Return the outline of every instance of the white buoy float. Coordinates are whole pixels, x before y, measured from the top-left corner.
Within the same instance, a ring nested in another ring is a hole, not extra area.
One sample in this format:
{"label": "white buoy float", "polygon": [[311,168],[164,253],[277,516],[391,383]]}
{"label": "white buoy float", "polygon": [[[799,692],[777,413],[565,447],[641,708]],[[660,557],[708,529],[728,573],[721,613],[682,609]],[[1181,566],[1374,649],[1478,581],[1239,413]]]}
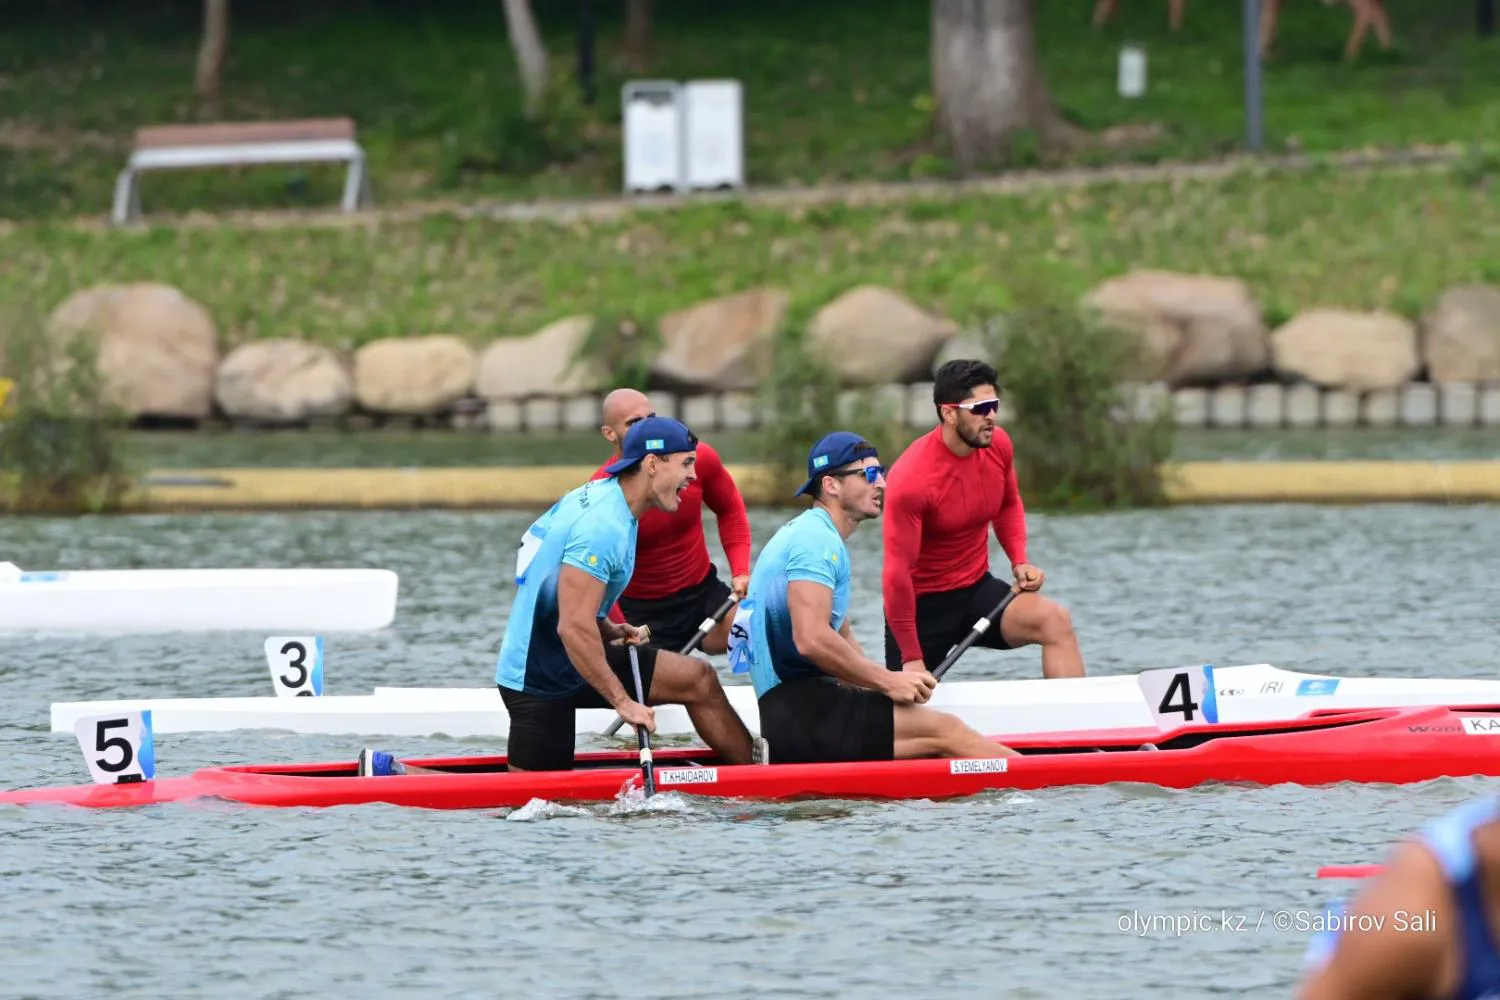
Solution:
{"label": "white buoy float", "polygon": [[388,569],[152,569],[68,571],[23,571],[12,563],[0,562],[0,632],[185,632],[227,630],[250,630],[276,633],[370,631],[388,626],[394,619],[398,587],[398,574]]}

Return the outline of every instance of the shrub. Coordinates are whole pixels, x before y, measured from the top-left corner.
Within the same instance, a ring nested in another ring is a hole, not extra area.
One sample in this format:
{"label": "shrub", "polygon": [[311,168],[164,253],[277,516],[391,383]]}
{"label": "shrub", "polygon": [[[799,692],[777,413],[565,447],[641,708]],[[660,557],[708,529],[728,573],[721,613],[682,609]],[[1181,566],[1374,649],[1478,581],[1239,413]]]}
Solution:
{"label": "shrub", "polygon": [[649,383],[651,362],[662,349],[662,340],[655,324],[641,324],[627,316],[611,314],[597,317],[571,359],[567,372],[572,372],[576,366],[589,366],[598,370],[604,381],[601,388],[607,391],[624,387],[641,388]]}
{"label": "shrub", "polygon": [[97,347],[88,335],[73,336],[63,345],[48,338],[39,319],[28,309],[15,314],[0,317],[0,351],[15,382],[4,415],[0,417],[0,509],[18,513],[94,513],[119,509],[132,485],[133,473],[127,458],[123,434],[127,421],[123,413],[109,403],[97,364]]}
{"label": "shrub", "polygon": [[1107,326],[1074,307],[1046,303],[1025,305],[987,333],[1012,416],[1006,422],[1015,444],[1017,471],[1028,507],[1082,509],[1156,505],[1164,502],[1163,466],[1173,452],[1174,422],[1169,399],[1153,407],[1133,389],[1146,365],[1139,337]]}
{"label": "shrub", "polygon": [[786,330],[777,337],[771,368],[756,401],[760,431],[755,440],[755,457],[772,478],[773,494],[793,503],[792,494],[806,478],[808,452],[821,437],[837,429],[859,433],[879,450],[883,465],[889,467],[914,437],[903,424],[900,413],[893,413],[871,393],[855,391],[842,393],[839,378],[830,364],[811,350],[800,335]]}

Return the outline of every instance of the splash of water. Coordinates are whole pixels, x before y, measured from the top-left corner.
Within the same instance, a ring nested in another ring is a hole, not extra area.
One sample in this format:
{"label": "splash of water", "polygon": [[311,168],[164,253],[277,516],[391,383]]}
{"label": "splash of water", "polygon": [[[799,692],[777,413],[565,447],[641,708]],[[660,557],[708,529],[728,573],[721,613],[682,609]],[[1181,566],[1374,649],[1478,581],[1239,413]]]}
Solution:
{"label": "splash of water", "polygon": [[505,816],[508,821],[529,822],[562,817],[582,817],[591,815],[585,808],[565,805],[540,798],[533,798],[525,805]]}
{"label": "splash of water", "polygon": [[689,814],[697,812],[685,796],[677,792],[660,792],[649,798],[645,796],[644,790],[640,785],[632,783],[624,786],[616,799],[612,801],[604,814],[611,816],[624,816],[656,813]]}

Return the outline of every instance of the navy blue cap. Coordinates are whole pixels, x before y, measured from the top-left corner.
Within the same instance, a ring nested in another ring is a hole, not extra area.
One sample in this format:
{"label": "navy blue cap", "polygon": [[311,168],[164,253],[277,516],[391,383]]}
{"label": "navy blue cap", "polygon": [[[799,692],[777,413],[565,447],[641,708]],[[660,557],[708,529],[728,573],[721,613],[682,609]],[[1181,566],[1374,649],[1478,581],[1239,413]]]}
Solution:
{"label": "navy blue cap", "polygon": [[650,454],[662,455],[695,451],[699,440],[684,424],[672,418],[653,416],[639,421],[628,430],[622,443],[622,457],[604,469],[607,475],[614,476],[634,466]]}
{"label": "navy blue cap", "polygon": [[878,456],[876,449],[857,433],[839,431],[828,434],[814,445],[808,456],[808,479],[794,495],[801,496],[809,491],[818,477],[830,471],[868,456]]}

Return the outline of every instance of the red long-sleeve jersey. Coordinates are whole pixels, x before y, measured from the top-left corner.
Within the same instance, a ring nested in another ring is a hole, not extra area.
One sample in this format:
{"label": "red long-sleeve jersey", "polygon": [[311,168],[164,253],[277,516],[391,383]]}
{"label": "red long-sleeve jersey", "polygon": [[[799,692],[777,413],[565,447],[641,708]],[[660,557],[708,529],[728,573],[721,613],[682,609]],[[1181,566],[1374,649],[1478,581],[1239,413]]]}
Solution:
{"label": "red long-sleeve jersey", "polygon": [[915,621],[917,596],[970,586],[990,571],[986,528],[991,527],[1013,566],[1027,562],[1025,514],[1015,475],[1013,443],[1004,429],[996,427],[991,444],[960,458],[946,446],[939,426],[913,443],[890,468],[882,518],[884,551],[883,596],[886,616],[904,662],[922,658]]}
{"label": "red long-sleeve jersey", "polygon": [[[751,534],[747,510],[737,485],[712,447],[701,441],[697,444],[696,478],[683,493],[678,511],[670,513],[652,508],[643,514],[639,521],[635,570],[623,595],[636,599],[648,600],[664,597],[701,581],[708,574],[711,562],[703,527],[702,511],[705,505],[716,514],[719,538],[725,552],[731,577],[750,573]],[[603,478],[610,459],[601,465],[590,479]]]}

